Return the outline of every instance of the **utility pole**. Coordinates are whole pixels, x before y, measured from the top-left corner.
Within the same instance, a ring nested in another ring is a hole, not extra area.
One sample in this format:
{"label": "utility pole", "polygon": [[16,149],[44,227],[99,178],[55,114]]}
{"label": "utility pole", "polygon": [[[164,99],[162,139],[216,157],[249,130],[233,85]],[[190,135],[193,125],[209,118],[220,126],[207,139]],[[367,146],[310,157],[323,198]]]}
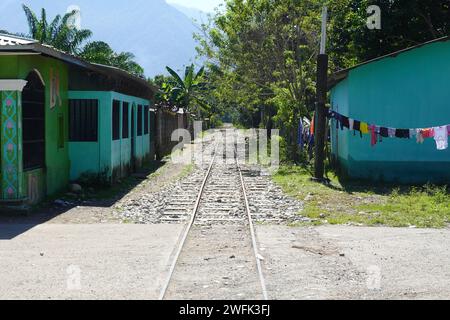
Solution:
{"label": "utility pole", "polygon": [[328,13],[327,11],[327,7],[325,6],[322,13],[322,27],[320,47],[320,53],[317,59],[317,75],[316,94],[317,94],[315,118],[315,161],[314,180],[321,182],[324,180],[325,143],[326,119],[326,111],[328,64],[328,55],[326,54],[327,20]]}

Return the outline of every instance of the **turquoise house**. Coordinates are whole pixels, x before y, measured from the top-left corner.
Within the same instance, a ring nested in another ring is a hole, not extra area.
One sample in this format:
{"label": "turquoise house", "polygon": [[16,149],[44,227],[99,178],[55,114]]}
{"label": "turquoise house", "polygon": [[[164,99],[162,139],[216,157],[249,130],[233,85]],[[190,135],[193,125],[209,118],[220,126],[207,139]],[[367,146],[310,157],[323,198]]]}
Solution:
{"label": "turquoise house", "polygon": [[[124,81],[114,77],[97,74],[73,67],[70,71],[70,76],[68,97],[69,101],[69,157],[71,161],[70,179],[75,181],[85,174],[100,174],[109,179],[113,182],[129,175],[141,167],[146,161],[150,160],[150,111],[151,97],[154,91],[144,80],[136,78],[132,80]],[[122,72],[117,69],[105,66],[95,65],[107,71]]]}
{"label": "turquoise house", "polygon": [[[344,116],[371,124],[391,128],[426,128],[450,125],[450,38],[446,37],[385,56],[339,72],[333,75],[330,84],[332,110]],[[332,157],[343,172],[351,178],[400,183],[450,183],[450,149],[437,150],[436,143],[433,138],[426,139],[423,144],[417,143],[416,139],[383,138],[381,142],[372,147],[370,134],[361,135],[351,130],[336,128],[336,120],[332,120],[331,133]]]}

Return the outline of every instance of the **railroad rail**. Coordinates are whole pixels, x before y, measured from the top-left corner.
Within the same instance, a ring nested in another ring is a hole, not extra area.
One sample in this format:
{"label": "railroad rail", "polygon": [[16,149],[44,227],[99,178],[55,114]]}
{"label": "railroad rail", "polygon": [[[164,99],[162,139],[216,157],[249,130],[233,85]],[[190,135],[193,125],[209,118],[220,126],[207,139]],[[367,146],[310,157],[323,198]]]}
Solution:
{"label": "railroad rail", "polygon": [[[164,282],[160,294],[159,299],[164,301],[178,264],[181,255],[185,247],[186,242],[194,225],[201,225],[207,223],[243,223],[248,225],[256,268],[263,298],[267,301],[268,297],[261,261],[263,259],[259,252],[254,225],[252,219],[247,190],[240,163],[237,154],[237,145],[234,141],[234,159],[233,163],[225,161],[225,163],[219,163],[219,147],[222,142],[218,142],[213,146],[213,150],[211,156],[211,160],[207,169],[197,196],[194,207],[177,246],[171,262],[167,278]],[[241,203],[236,203],[236,198],[239,198]],[[224,152],[222,159],[223,160],[227,157]]]}

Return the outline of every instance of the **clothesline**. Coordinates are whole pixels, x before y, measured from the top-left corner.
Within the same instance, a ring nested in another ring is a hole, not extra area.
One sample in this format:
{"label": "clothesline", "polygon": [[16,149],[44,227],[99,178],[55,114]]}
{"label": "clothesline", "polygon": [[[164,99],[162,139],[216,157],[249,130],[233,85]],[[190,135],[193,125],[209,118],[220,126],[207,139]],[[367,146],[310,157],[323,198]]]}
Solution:
{"label": "clothesline", "polygon": [[360,132],[360,135],[367,134],[371,134],[371,145],[375,146],[378,141],[382,142],[382,138],[394,138],[411,139],[415,137],[417,141],[417,143],[422,144],[426,138],[433,138],[435,139],[438,150],[446,150],[448,147],[448,137],[450,134],[450,125],[439,126],[427,128],[412,128],[408,129],[402,128],[401,129],[381,126],[353,119],[331,110],[327,113],[329,118],[336,120],[336,129],[340,129],[342,130],[345,128],[356,132]]}

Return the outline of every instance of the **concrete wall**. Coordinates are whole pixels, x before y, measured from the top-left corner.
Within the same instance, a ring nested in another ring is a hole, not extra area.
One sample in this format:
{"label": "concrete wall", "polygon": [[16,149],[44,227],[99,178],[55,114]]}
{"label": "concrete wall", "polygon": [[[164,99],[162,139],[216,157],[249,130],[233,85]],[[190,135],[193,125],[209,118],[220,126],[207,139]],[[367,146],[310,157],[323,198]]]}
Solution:
{"label": "concrete wall", "polygon": [[[403,128],[425,128],[450,124],[450,41],[434,43],[362,66],[350,71],[346,79],[333,88],[331,95],[331,101],[333,109],[351,118],[386,127]],[[353,132],[336,130],[334,123],[332,129],[332,152],[344,170],[350,177],[403,183],[450,182],[450,150],[438,151],[434,139],[427,139],[423,145],[417,144],[415,139],[387,138],[372,148],[369,134],[360,139],[359,132],[355,137]]]}

